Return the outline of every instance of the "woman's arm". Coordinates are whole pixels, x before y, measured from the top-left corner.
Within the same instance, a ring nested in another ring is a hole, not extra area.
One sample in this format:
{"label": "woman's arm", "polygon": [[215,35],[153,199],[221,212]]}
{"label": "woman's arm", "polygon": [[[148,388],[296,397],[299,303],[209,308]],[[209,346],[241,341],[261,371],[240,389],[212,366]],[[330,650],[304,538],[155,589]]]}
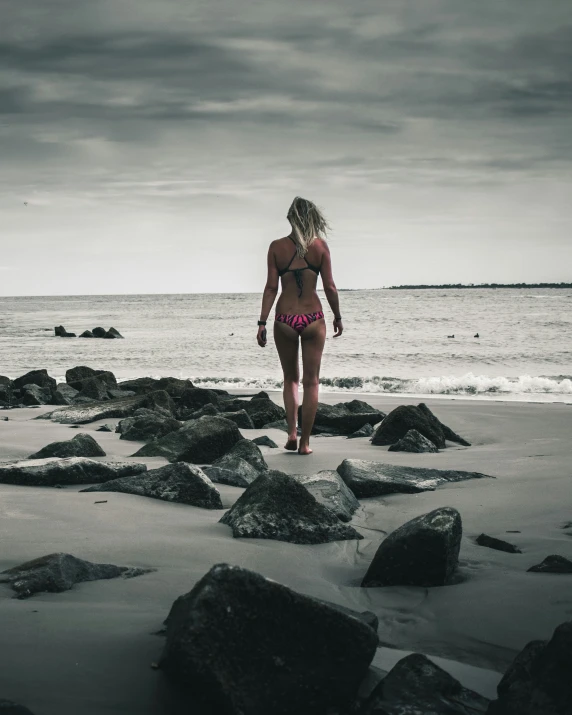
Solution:
{"label": "woman's arm", "polygon": [[[275,259],[273,247],[273,242],[268,249],[267,264],[267,281],[263,293],[260,317],[260,322],[266,322],[275,300],[278,290],[278,272]],[[259,326],[258,329],[257,339],[258,343],[261,347],[265,347],[266,343],[266,326]]]}
{"label": "woman's arm", "polygon": [[333,277],[330,252],[328,246],[324,241],[324,253],[322,259],[320,271],[321,273],[323,286],[326,297],[331,309],[334,314],[334,337],[339,337],[343,331],[343,326],[340,311],[338,293]]}

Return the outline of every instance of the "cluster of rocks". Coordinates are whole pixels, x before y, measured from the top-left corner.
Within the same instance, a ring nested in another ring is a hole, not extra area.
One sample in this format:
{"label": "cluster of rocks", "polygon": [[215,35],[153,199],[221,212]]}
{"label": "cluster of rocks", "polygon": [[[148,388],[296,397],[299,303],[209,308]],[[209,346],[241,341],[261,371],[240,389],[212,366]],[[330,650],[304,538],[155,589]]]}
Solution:
{"label": "cluster of rocks", "polygon": [[[113,327],[111,327],[107,330],[101,327],[97,327],[92,330],[86,330],[78,336],[81,338],[92,338],[115,339],[123,339],[123,336]],[[76,333],[66,331],[65,327],[60,325],[54,328],[55,337],[76,337]]]}

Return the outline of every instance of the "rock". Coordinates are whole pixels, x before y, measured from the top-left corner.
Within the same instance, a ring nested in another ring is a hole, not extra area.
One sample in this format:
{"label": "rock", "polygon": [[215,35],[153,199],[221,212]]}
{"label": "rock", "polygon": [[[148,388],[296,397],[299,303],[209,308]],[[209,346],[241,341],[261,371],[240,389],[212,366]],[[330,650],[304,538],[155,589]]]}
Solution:
{"label": "rock", "polygon": [[7,377],[0,375],[0,401],[7,405],[11,404],[14,387],[12,380]]}
{"label": "rock", "polygon": [[66,371],[66,382],[76,389],[81,391],[86,381],[94,379],[97,379],[106,384],[110,388],[116,389],[118,387],[116,377],[111,371],[101,370],[94,370],[85,366],[80,366]]}
{"label": "rock", "polygon": [[110,399],[114,399],[129,396],[135,396],[136,394],[135,392],[126,390],[122,390],[118,388],[116,389],[111,388],[107,390],[107,394]]}
{"label": "rock", "polygon": [[550,641],[532,641],[520,653],[509,668],[497,687],[498,700],[491,702],[487,715],[570,715],[572,699],[572,680],[569,675],[572,670],[572,621],[562,623],[557,627]]}
{"label": "rock", "polygon": [[248,413],[244,409],[236,412],[224,412],[224,417],[234,422],[239,428],[244,429],[254,429],[254,425],[252,420]]}
{"label": "rock", "polygon": [[271,400],[262,398],[252,401],[245,402],[244,408],[251,418],[255,428],[259,429],[271,422],[285,418],[286,414],[285,410]]}
{"label": "rock", "polygon": [[0,715],[33,715],[33,713],[26,707],[8,700],[0,699]]}
{"label": "rock", "polygon": [[90,330],[86,330],[78,336],[81,338],[93,338],[95,337],[91,331]]}
{"label": "rock", "polygon": [[367,423],[351,434],[347,438],[349,439],[365,437],[370,437],[374,431],[373,426],[369,423]]}
{"label": "rock", "polygon": [[37,452],[29,456],[28,459],[42,459],[52,457],[59,457],[63,458],[72,457],[95,457],[106,456],[106,454],[94,438],[87,434],[83,433],[79,433],[69,440],[51,443],[46,446]]}
{"label": "rock", "polygon": [[108,384],[96,377],[82,381],[81,383],[75,383],[76,386],[81,384],[80,391],[77,397],[84,398],[88,398],[93,401],[103,401],[109,399],[108,394]]}
{"label": "rock", "polygon": [[263,391],[261,391],[256,394],[252,396],[251,400],[264,399],[270,399],[270,397],[267,392]]}
{"label": "rock", "polygon": [[410,429],[415,429],[435,445],[439,449],[446,448],[445,439],[469,446],[468,442],[454,433],[451,429],[441,423],[425,404],[421,403],[417,406],[411,405],[402,405],[397,407],[385,417],[373,436],[372,445],[389,445],[394,444],[405,436]]}
{"label": "rock", "polygon": [[372,692],[362,711],[363,715],[475,715],[486,713],[489,702],[486,698],[462,686],[460,682],[424,655],[413,653],[400,660]]}
{"label": "rock", "polygon": [[21,389],[28,385],[36,385],[41,388],[47,388],[50,394],[56,390],[56,380],[48,375],[47,370],[42,369],[29,372],[13,381],[13,385],[14,389]]}
{"label": "rock", "polygon": [[113,432],[115,431],[112,425],[108,424],[104,424],[102,425],[96,429],[96,431],[103,432]]}
{"label": "rock", "polygon": [[259,472],[267,470],[268,466],[258,446],[248,439],[239,439],[225,455],[217,460],[214,464],[223,468],[226,461],[235,458],[241,458],[250,464]]}
{"label": "rock", "polygon": [[21,388],[22,396],[22,401],[23,405],[28,406],[44,405],[49,404],[52,398],[52,394],[49,389],[40,387],[34,384],[28,384]]}
{"label": "rock", "polygon": [[288,428],[287,421],[284,419],[278,420],[262,425],[266,429],[278,429],[285,432],[288,432]]}
{"label": "rock", "polygon": [[218,466],[216,462],[211,466],[206,466],[202,469],[208,477],[215,483],[220,483],[238,487],[247,487],[259,477],[260,473],[253,466],[243,459],[239,457],[232,457],[225,460],[224,466]]}
{"label": "rock", "polygon": [[343,523],[327,508],[318,502],[312,494],[293,477],[278,471],[268,471],[261,474],[257,480],[250,485],[220,521],[231,527],[235,538],[255,538],[272,539],[301,544],[326,543],[332,541],[364,538],[354,529]]}
{"label": "rock", "polygon": [[96,376],[96,371],[90,367],[84,366],[77,366],[67,370],[65,375],[67,384],[72,384],[76,382],[80,382],[83,380],[91,378]]}
{"label": "rock", "polygon": [[211,417],[207,416],[186,423],[178,430],[151,442],[140,449],[134,456],[163,456],[171,462],[182,461],[198,464],[211,463],[228,452],[236,442],[242,438],[237,426],[229,420],[217,416]]}
{"label": "rock", "polygon": [[441,422],[427,406],[425,403],[419,403],[418,407],[428,420],[430,422],[439,427],[443,432],[445,439],[465,446],[471,446],[469,442],[457,434],[450,428]]}
{"label": "rock", "polygon": [[123,390],[132,391],[138,394],[146,394],[153,391],[162,390],[166,392],[172,397],[179,397],[187,389],[193,388],[193,384],[190,380],[186,380],[172,377],[167,377],[156,379],[149,377],[132,379],[119,383],[119,387]]}
{"label": "rock", "polygon": [[121,432],[120,439],[134,441],[142,441],[146,442],[160,438],[181,428],[183,423],[173,418],[162,413],[145,410],[148,414],[131,417],[121,421],[120,425],[127,424],[119,430]]}
{"label": "rock", "polygon": [[61,325],[54,328],[54,332],[56,337],[76,337],[76,334],[67,332],[65,328]]}
{"label": "rock", "polygon": [[526,571],[531,572],[548,573],[563,574],[568,574],[572,573],[572,561],[560,555],[548,555],[541,563],[531,567]]}
{"label": "rock", "polygon": [[[54,395],[54,404],[71,404],[74,399],[76,398],[79,393],[79,391],[70,385],[66,383],[58,383]],[[56,402],[56,400],[61,400],[60,402]]]}
{"label": "rock", "polygon": [[82,490],[86,492],[118,492],[137,495],[209,509],[222,509],[223,507],[219,493],[211,481],[199,467],[180,462],[175,464],[169,464],[157,469],[152,469],[140,475],[116,479]]}
{"label": "rock", "polygon": [[381,496],[394,493],[416,493],[433,490],[442,484],[476,478],[484,478],[488,476],[480,473],[448,470],[429,469],[387,464],[373,461],[354,459],[345,459],[337,468],[338,473],[353,492],[357,498],[363,498]]}
{"label": "rock", "polygon": [[395,586],[442,586],[449,583],[457,567],[462,533],[462,524],[459,512],[452,507],[443,507],[409,521],[387,536],[379,547],[362,582],[362,587]]}
{"label": "rock", "polygon": [[[184,416],[185,421],[195,419],[199,419],[204,416],[215,416],[220,412],[218,407],[211,403],[208,403],[202,407],[198,410],[190,412],[185,408],[178,410],[178,414]],[[225,412],[223,416],[227,416]]]}
{"label": "rock", "polygon": [[92,331],[93,336],[97,338],[104,338],[107,332],[104,328],[100,327],[95,327]]}
{"label": "rock", "polygon": [[218,403],[219,409],[225,412],[232,412],[239,411],[245,409],[245,405],[248,404],[248,400],[232,397],[220,399]]}
{"label": "rock", "polygon": [[194,411],[199,409],[209,403],[217,406],[219,402],[218,395],[213,391],[201,388],[194,388],[194,387],[185,390],[180,396],[179,403],[179,408],[184,408],[190,411]]}
{"label": "rock", "polygon": [[301,484],[315,497],[318,502],[329,509],[343,522],[349,522],[353,514],[359,506],[359,502],[349,488],[341,478],[337,472],[332,470],[322,470],[315,474],[311,475],[291,475]]}
{"label": "rock", "polygon": [[189,592],[176,600],[168,616],[166,642],[159,666],[167,675],[189,690],[189,707],[196,696],[202,695],[214,712],[256,715],[324,715],[346,711],[355,698],[360,683],[367,671],[377,646],[377,634],[357,616],[353,617],[324,603],[297,593],[284,586],[245,569],[220,564],[213,567]]}
{"label": "rock", "polygon": [[[318,403],[313,432],[317,434],[320,427],[333,428],[340,434],[347,435],[351,434],[362,427],[365,424],[377,424],[384,417],[384,413],[372,408],[372,412],[359,412],[353,411],[361,404],[367,404],[356,400],[350,403],[339,403],[336,405],[331,405],[323,403]],[[302,411],[300,405],[298,413],[298,423],[302,427]],[[352,405],[351,409],[346,405]]]}
{"label": "rock", "polygon": [[161,409],[169,408],[169,403],[165,403],[165,393],[158,392],[144,395],[129,396],[107,401],[102,403],[90,402],[84,405],[78,404],[68,407],[62,407],[38,417],[38,419],[50,419],[61,424],[85,424],[103,419],[120,418],[131,416],[137,409],[149,406],[156,411],[162,405]]}
{"label": "rock", "polygon": [[103,338],[108,339],[123,339],[123,337],[114,327],[110,327],[108,331],[104,334]]}
{"label": "rock", "polygon": [[336,407],[341,407],[349,412],[357,414],[363,413],[367,414],[371,414],[376,413],[380,415],[382,419],[386,414],[363,401],[356,399],[350,401],[342,403],[337,403]]}
{"label": "rock", "polygon": [[493,549],[509,553],[523,553],[520,549],[514,545],[502,540],[487,535],[483,533],[476,538],[476,544]]}
{"label": "rock", "polygon": [[432,442],[415,429],[410,429],[405,435],[405,436],[390,446],[388,451],[422,453],[426,452],[435,453],[439,451],[433,442]]}
{"label": "rock", "polygon": [[258,446],[266,446],[272,448],[278,448],[278,445],[271,439],[267,435],[263,435],[253,439],[252,442]]}
{"label": "rock", "polygon": [[33,560],[2,572],[1,582],[9,583],[16,594],[16,598],[24,599],[41,592],[48,592],[57,593],[69,590],[77,583],[105,579],[115,578],[121,576],[128,578],[148,573],[154,569],[131,568],[106,564],[94,563],[77,558],[70,554],[62,553],[54,553]]}
{"label": "rock", "polygon": [[82,457],[72,457],[68,458],[50,458],[34,460],[27,460],[0,464],[0,483],[27,486],[47,486],[77,484],[89,484],[108,481],[115,478],[139,474],[147,470],[146,464],[131,462],[104,462]]}

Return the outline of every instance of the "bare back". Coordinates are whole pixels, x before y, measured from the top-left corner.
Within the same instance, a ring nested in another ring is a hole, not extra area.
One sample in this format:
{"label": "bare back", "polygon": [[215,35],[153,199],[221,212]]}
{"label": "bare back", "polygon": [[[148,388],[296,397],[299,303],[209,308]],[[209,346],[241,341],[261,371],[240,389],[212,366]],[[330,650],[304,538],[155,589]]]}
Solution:
{"label": "bare back", "polygon": [[277,313],[296,314],[300,315],[320,311],[322,306],[316,290],[318,279],[318,274],[321,270],[326,244],[322,239],[315,239],[309,248],[304,258],[296,256],[296,247],[294,243],[288,236],[272,242],[271,247],[277,272],[281,279],[282,291],[276,307]]}

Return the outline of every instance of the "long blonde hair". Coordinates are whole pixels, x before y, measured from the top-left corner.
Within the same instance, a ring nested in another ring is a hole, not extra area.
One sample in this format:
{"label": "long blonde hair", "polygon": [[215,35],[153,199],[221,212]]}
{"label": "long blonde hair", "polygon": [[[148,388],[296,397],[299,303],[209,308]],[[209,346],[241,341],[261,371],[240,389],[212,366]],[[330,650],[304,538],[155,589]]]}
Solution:
{"label": "long blonde hair", "polygon": [[292,238],[296,246],[298,257],[304,257],[316,237],[325,238],[329,225],[323,214],[314,203],[297,195],[294,199],[287,213],[287,218],[292,227]]}

